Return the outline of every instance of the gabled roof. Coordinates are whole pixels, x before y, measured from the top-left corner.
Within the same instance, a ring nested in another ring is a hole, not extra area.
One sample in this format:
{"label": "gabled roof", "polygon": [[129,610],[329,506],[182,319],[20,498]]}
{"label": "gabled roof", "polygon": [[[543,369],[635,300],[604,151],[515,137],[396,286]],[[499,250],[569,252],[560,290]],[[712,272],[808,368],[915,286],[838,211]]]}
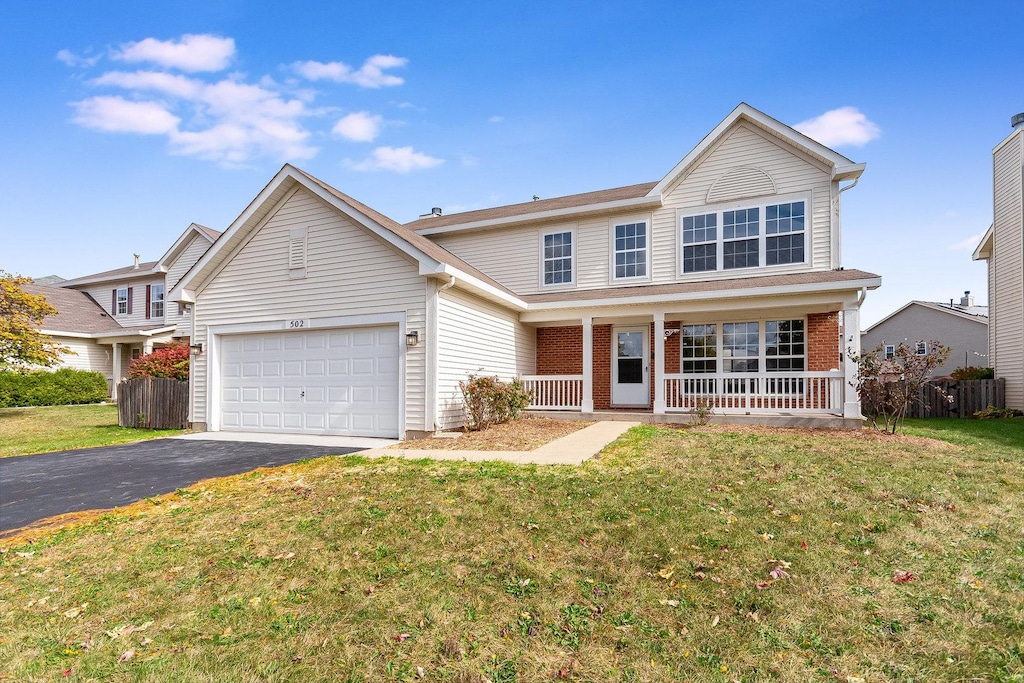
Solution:
{"label": "gabled roof", "polygon": [[991,223],[972,255],[972,260],[984,260],[991,257],[993,245],[994,225]]}
{"label": "gabled roof", "polygon": [[45,296],[48,303],[56,308],[58,313],[45,319],[41,328],[49,334],[57,334],[61,332],[87,335],[91,334],[117,331],[125,329],[101,307],[92,297],[82,291],[47,285],[29,284],[22,287],[25,291],[32,294],[41,294]]}
{"label": "gabled roof", "polygon": [[155,261],[139,262],[138,268],[133,265],[93,274],[67,280],[60,283],[60,287],[72,287],[109,281],[123,279],[127,276],[134,277],[141,277],[159,274],[161,272],[158,268],[159,262]]}
{"label": "gabled roof", "polygon": [[516,204],[440,216],[426,216],[404,225],[425,235],[463,230],[489,228],[514,222],[519,223],[614,210],[660,206],[665,192],[695,167],[732,128],[742,122],[746,122],[773,137],[797,149],[831,169],[832,180],[856,180],[863,172],[865,164],[855,162],[745,103],[741,103],[672,169],[659,181]]}
{"label": "gabled roof", "polygon": [[295,188],[301,186],[363,227],[418,262],[421,275],[443,278],[456,277],[458,285],[485,297],[519,309],[526,307],[513,292],[435,243],[332,187],[311,175],[286,163],[270,182],[168,294],[167,298],[172,301],[194,301],[196,295],[219,270],[236,248],[263,223],[277,204]]}
{"label": "gabled roof", "polygon": [[195,223],[192,223],[179,237],[161,258],[157,263],[157,269],[166,272],[191,242],[195,238],[201,239],[210,244],[216,241],[221,233],[217,231]]}
{"label": "gabled roof", "polygon": [[867,333],[903,312],[912,306],[918,306],[984,325],[988,325],[988,306],[977,306],[963,307],[946,303],[912,300],[861,332],[862,335]]}

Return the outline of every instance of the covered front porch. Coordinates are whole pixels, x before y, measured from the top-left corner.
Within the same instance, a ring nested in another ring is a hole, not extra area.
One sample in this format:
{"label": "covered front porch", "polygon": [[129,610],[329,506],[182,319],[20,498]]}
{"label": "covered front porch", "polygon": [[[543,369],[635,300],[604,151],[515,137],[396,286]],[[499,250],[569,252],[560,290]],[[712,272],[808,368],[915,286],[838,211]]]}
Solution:
{"label": "covered front porch", "polygon": [[525,314],[536,326],[536,373],[521,378],[532,394],[531,412],[552,416],[594,419],[628,419],[649,422],[688,422],[701,415],[714,422],[860,428],[862,418],[857,393],[852,381],[857,369],[847,352],[860,353],[859,310],[862,293],[854,292],[846,296],[815,294],[721,302],[681,302],[657,307],[625,306],[577,309],[575,320],[566,316],[567,311]]}

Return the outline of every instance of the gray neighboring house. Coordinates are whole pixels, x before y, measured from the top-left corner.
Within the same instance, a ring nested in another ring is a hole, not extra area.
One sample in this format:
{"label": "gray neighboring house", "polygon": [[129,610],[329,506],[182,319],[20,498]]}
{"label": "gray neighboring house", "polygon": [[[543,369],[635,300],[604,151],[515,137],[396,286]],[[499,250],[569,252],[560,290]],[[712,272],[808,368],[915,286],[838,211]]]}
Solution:
{"label": "gray neighboring house", "polygon": [[949,303],[912,301],[864,331],[861,338],[861,348],[868,351],[882,345],[884,354],[890,353],[901,343],[920,347],[921,353],[927,353],[929,344],[936,340],[951,349],[946,363],[935,370],[934,376],[938,377],[950,375],[956,368],[966,366],[989,367],[988,348],[988,307],[976,305],[969,291],[957,302],[951,299]]}
{"label": "gray neighboring house", "polygon": [[997,378],[1004,378],[1006,383],[1006,407],[1024,410],[1024,113],[1011,118],[1012,132],[993,149],[993,222],[975,250],[973,259],[987,261],[990,311],[989,342],[991,363]]}

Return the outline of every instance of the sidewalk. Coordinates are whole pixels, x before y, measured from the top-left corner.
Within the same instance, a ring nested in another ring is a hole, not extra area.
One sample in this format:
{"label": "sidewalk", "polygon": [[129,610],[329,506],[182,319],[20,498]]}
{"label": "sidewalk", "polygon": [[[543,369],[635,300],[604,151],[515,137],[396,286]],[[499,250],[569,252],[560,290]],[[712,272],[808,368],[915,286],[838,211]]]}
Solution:
{"label": "sidewalk", "polygon": [[[615,440],[630,428],[639,424],[638,422],[613,421],[602,421],[530,451],[508,451],[405,449],[388,446],[360,452],[359,456],[374,457],[388,456],[409,459],[425,459],[480,461],[502,461],[520,464],[579,464],[595,455],[609,443]],[[457,444],[457,439],[452,441]]]}

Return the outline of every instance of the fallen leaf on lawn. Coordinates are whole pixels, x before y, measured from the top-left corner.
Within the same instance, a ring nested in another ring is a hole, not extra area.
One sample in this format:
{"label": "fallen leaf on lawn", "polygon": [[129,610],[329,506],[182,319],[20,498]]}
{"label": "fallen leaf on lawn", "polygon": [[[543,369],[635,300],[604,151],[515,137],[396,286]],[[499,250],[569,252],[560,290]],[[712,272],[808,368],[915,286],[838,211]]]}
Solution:
{"label": "fallen leaf on lawn", "polygon": [[720,617],[717,615],[712,619],[711,626],[712,627],[716,627],[720,621]]}
{"label": "fallen leaf on lawn", "polygon": [[805,549],[805,551],[808,547],[808,545],[806,541],[801,541],[800,545],[801,549]]}
{"label": "fallen leaf on lawn", "polygon": [[134,657],[136,651],[132,650],[127,650],[120,655],[118,659],[118,663],[126,662]]}
{"label": "fallen leaf on lawn", "polygon": [[417,678],[421,679],[425,678],[425,671],[422,666],[418,666],[417,668],[416,666],[416,672]]}
{"label": "fallen leaf on lawn", "polygon": [[396,634],[392,637],[398,642],[403,642],[411,637],[411,634],[405,633],[399,633],[401,634]]}
{"label": "fallen leaf on lawn", "polygon": [[698,580],[704,580],[707,576],[705,572],[698,571],[693,573],[693,578],[697,579]]}
{"label": "fallen leaf on lawn", "polygon": [[257,607],[262,601],[263,600],[259,597],[254,597],[248,601],[248,605],[251,607]]}
{"label": "fallen leaf on lawn", "polygon": [[773,581],[767,580],[768,581],[759,582],[755,584],[756,589],[761,590],[765,589],[772,585]]}
{"label": "fallen leaf on lawn", "polygon": [[16,556],[23,558],[30,558],[35,555],[35,551],[29,551],[27,552],[15,552]]}
{"label": "fallen leaf on lawn", "polygon": [[67,610],[63,612],[63,616],[70,619],[75,618],[81,615],[85,609],[87,603],[78,607],[74,607]]}
{"label": "fallen leaf on lawn", "polygon": [[664,606],[677,607],[680,601],[672,599],[667,600],[663,599],[659,600],[659,604]]}
{"label": "fallen leaf on lawn", "polygon": [[674,573],[674,570],[668,567],[660,569],[657,575],[664,579],[668,579],[672,577]]}
{"label": "fallen leaf on lawn", "polygon": [[233,630],[232,626],[228,626],[224,631],[220,633],[220,638],[226,638],[232,634]]}
{"label": "fallen leaf on lawn", "polygon": [[910,572],[903,570],[895,570],[893,576],[892,581],[895,583],[907,583],[916,580],[917,577]]}
{"label": "fallen leaf on lawn", "polygon": [[764,533],[759,534],[759,538],[766,543],[774,539],[774,535],[766,532]]}

